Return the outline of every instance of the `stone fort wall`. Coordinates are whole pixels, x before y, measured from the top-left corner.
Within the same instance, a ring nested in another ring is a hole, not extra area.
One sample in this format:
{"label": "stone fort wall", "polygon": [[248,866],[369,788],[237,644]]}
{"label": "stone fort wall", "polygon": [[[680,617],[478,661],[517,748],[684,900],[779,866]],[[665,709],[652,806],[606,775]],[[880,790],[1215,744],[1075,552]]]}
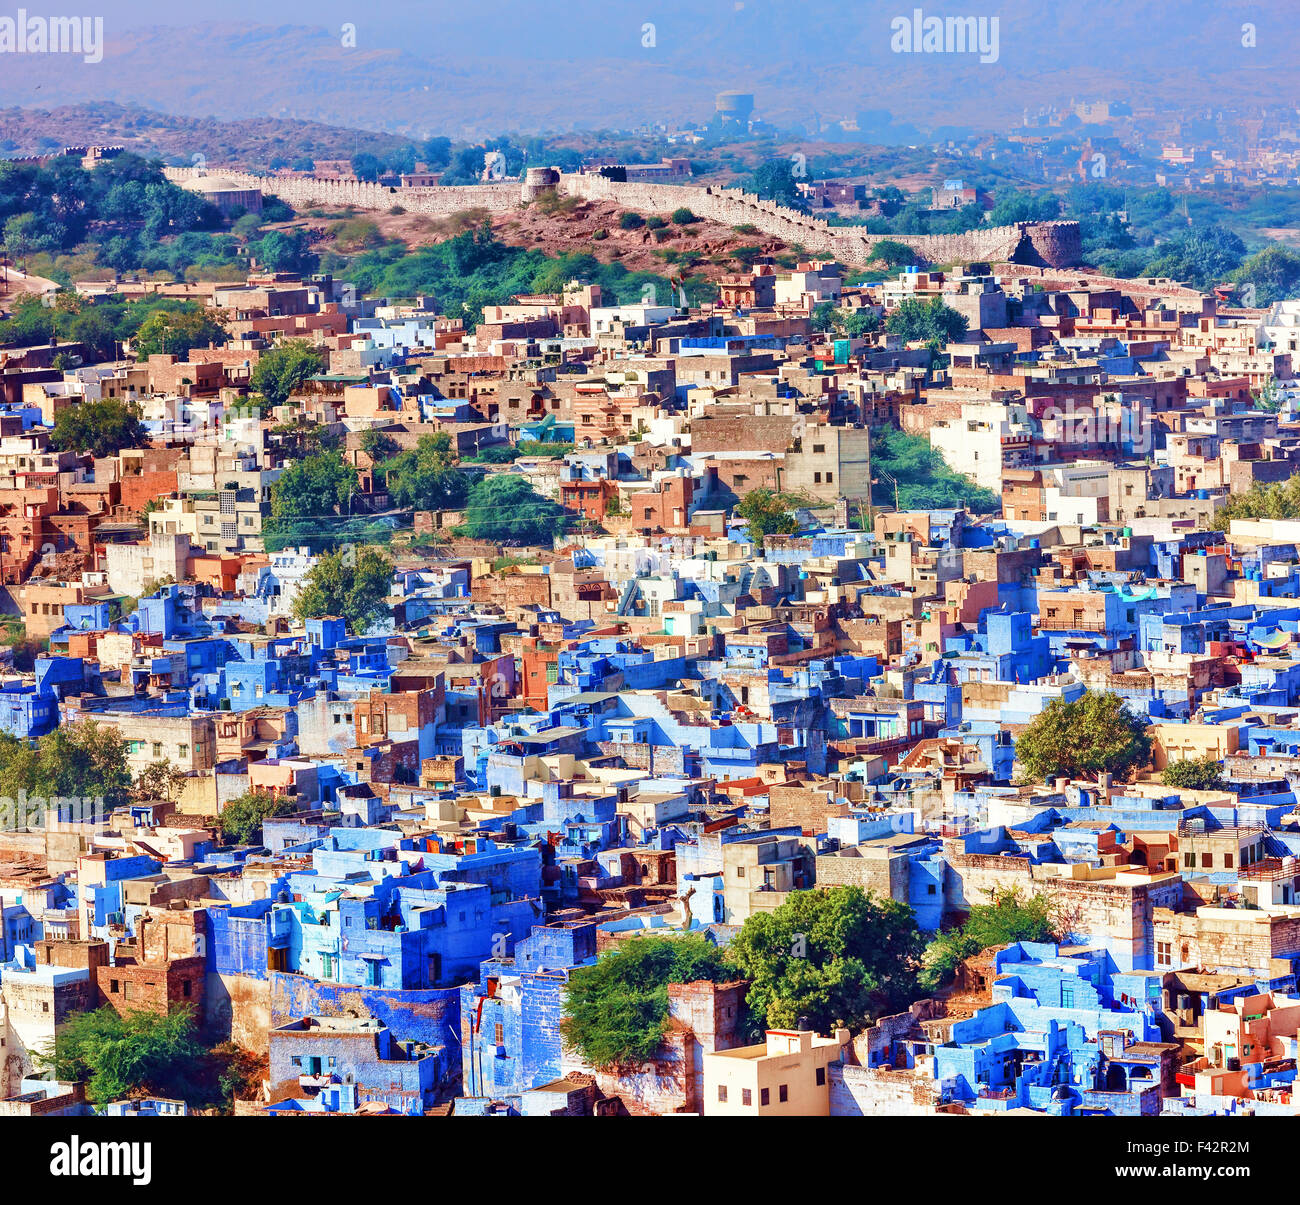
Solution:
{"label": "stone fort wall", "polygon": [[[873,235],[858,227],[833,227],[822,219],[797,212],[738,189],[614,181],[595,174],[563,174],[557,186],[559,193],[589,201],[606,201],[633,210],[662,214],[684,206],[699,216],[728,226],[751,225],[766,235],[802,245],[809,253],[833,256],[850,263],[867,263],[873,245],[886,237],[909,246],[928,263],[1011,262],[1064,268],[1079,263],[1082,242],[1077,222],[1027,222],[951,235]],[[258,188],[298,209],[324,205],[348,205],[362,210],[385,211],[398,204],[411,213],[441,218],[473,207],[504,213],[521,205],[521,184],[514,180],[459,186],[400,188],[353,180],[275,177],[223,171],[216,174],[242,187]],[[181,184],[203,174],[196,168],[168,168],[165,175]]]}

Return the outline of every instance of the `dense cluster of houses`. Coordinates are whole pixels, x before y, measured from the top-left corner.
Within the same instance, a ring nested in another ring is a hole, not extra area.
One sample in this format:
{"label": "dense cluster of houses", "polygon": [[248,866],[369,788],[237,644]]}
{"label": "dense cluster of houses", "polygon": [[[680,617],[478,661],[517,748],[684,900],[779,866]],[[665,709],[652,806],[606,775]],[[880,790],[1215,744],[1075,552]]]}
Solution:
{"label": "dense cluster of houses", "polygon": [[[134,774],[164,763],[183,774],[121,808],[0,831],[0,1115],[85,1110],[82,1089],[42,1077],[37,1056],[78,1010],[193,1010],[202,1029],[266,1057],[262,1114],[922,1113],[1024,1110],[1063,1116],[1294,1112],[1300,947],[1300,602],[1300,521],[1215,519],[1229,497],[1300,472],[1300,427],[1289,390],[1300,306],[1247,310],[1167,281],[1118,282],[1015,265],[908,271],[856,286],[838,263],[764,261],[722,280],[717,305],[619,304],[592,284],[488,307],[473,331],[424,298],[409,306],[364,300],[333,278],[253,277],[244,284],[83,284],[81,299],[162,291],[210,306],[231,334],[225,346],[102,364],[77,343],[0,352],[0,578],[6,610],[49,647],[0,680],[0,731],[25,741],[89,720],[121,737]],[[567,976],[644,934],[699,933],[724,946],[747,919],[822,885],[851,885],[910,905],[922,930],[935,934],[999,892],[1047,896],[1061,927],[1059,943],[1014,943],[965,962],[953,986],[859,1032],[770,1031],[754,1046],[739,1031],[744,982],[673,984],[663,1048],[641,1067],[590,1068],[560,1038]],[[307,421],[336,436],[360,483],[349,511],[413,526],[394,546],[388,619],[352,633],[337,616],[297,620],[293,607],[319,555],[308,546],[266,550],[274,483],[302,451],[293,431]],[[455,534],[459,513],[398,514],[365,437],[375,430],[403,449],[442,431],[468,473],[519,473],[574,517],[550,547],[523,550]],[[1024,782],[1015,739],[1050,702],[1111,691],[1150,726],[1152,762],[1132,780]],[[873,435],[890,427],[921,439],[970,481],[971,504],[928,510],[885,505],[919,484],[873,462]],[[150,441],[103,458],[49,447],[60,411],[109,397],[137,403]],[[248,383],[260,356],[282,339],[306,339],[328,362],[283,408],[251,408]],[[967,334],[939,350],[851,319],[934,299],[967,318]],[[222,841],[221,808],[254,791],[290,803],[249,846]],[[797,530],[758,538],[735,511],[759,487],[788,500]],[[1162,783],[1168,765],[1202,757],[1222,765],[1221,786],[1191,791]],[[562,456],[476,457],[526,441],[572,445]],[[183,1112],[174,1101],[133,1101],[118,1113]]]}

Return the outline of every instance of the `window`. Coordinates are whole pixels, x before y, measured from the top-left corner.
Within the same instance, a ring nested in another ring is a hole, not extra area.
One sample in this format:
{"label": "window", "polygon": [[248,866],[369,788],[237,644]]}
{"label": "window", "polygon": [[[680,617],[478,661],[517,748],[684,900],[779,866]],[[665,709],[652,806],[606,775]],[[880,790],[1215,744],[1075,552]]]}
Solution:
{"label": "window", "polygon": [[826,1082],[826,1071],[825,1067],[818,1067],[816,1070],[816,1084],[819,1086],[824,1086]]}
{"label": "window", "polygon": [[1157,965],[1162,965],[1167,966],[1172,965],[1172,948],[1170,942],[1156,942],[1156,959]]}
{"label": "window", "polygon": [[1211,853],[1202,853],[1201,858],[1201,864],[1202,868],[1208,868],[1212,867],[1213,862]]}
{"label": "window", "polygon": [[721,1103],[727,1103],[727,1089],[726,1085],[720,1085],[718,1087],[718,1101]]}
{"label": "window", "polygon": [[178,744],[178,756],[181,758],[186,758],[189,754],[189,748],[188,744]]}
{"label": "window", "polygon": [[499,1045],[504,1044],[504,1028],[502,1022],[496,1022],[494,1029],[494,1044]]}
{"label": "window", "polygon": [[788,1085],[783,1084],[779,1086],[779,1101],[783,1103],[788,1102]]}
{"label": "window", "polygon": [[770,1089],[766,1088],[762,1088],[760,1091],[760,1106],[767,1106],[770,1102]]}
{"label": "window", "polygon": [[1231,853],[1225,853],[1224,858],[1224,864],[1225,868],[1233,868],[1234,864],[1234,855]]}
{"label": "window", "polygon": [[742,1105],[747,1107],[752,1105],[752,1091],[748,1088],[744,1088],[742,1091]]}

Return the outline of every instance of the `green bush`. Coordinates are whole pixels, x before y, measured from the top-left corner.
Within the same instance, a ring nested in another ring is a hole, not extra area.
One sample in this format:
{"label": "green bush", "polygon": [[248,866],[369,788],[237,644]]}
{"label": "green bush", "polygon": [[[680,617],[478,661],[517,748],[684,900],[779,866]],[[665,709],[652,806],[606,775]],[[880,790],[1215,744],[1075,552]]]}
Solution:
{"label": "green bush", "polygon": [[665,1036],[668,1018],[668,985],[706,980],[725,983],[733,975],[718,948],[701,936],[684,935],[677,937],[637,937],[622,944],[618,949],[604,953],[595,964],[571,970],[565,992],[565,1016],[559,1025],[564,1038],[588,1064],[600,1068],[647,1061],[654,1056]]}

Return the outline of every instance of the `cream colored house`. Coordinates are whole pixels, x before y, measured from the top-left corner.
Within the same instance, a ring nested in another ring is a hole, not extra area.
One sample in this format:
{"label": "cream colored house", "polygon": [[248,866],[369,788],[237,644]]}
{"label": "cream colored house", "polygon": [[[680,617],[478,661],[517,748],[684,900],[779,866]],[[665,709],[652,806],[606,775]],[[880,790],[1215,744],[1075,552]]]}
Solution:
{"label": "cream colored house", "polygon": [[765,1043],[703,1054],[705,1116],[829,1116],[829,1064],[842,1058],[850,1037],[848,1029],[839,1029],[833,1037],[822,1037],[811,1031],[767,1031]]}

